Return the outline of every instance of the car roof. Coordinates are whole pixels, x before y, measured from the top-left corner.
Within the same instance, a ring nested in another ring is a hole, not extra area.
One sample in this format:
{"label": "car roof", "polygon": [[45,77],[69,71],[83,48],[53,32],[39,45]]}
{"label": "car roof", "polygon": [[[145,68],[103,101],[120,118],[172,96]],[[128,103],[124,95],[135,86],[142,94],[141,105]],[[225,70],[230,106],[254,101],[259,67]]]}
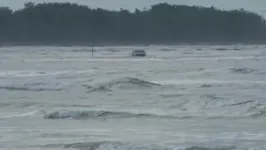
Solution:
{"label": "car roof", "polygon": [[134,50],[134,52],[146,52],[143,50]]}

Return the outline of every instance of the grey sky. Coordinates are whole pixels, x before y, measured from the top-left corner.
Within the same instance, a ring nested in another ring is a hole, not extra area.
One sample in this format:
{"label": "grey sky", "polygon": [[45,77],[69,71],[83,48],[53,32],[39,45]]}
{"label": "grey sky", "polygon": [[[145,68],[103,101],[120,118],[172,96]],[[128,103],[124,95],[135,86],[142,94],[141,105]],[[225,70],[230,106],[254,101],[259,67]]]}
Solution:
{"label": "grey sky", "polygon": [[[81,4],[85,4],[88,5],[93,8],[98,7],[109,9],[117,9],[115,10],[122,8],[133,10],[136,8],[141,8],[139,9],[145,8],[143,7],[149,8],[150,5],[161,2],[167,2],[173,4],[197,5],[208,6],[214,6],[221,9],[232,9],[241,8],[261,14],[263,14],[266,9],[266,0],[163,0],[110,0],[32,0],[30,1],[39,2],[73,2]],[[17,9],[22,8],[24,3],[29,0],[0,0],[0,5],[4,6],[8,6],[13,9]]]}

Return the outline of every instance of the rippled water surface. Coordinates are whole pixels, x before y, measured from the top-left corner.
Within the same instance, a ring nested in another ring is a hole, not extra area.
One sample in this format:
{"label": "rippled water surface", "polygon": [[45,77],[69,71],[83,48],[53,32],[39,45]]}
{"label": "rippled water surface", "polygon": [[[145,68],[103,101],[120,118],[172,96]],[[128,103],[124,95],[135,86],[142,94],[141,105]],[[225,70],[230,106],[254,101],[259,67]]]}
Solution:
{"label": "rippled water surface", "polygon": [[[152,45],[144,47],[131,46],[125,47],[96,47],[95,58],[91,58],[91,47],[0,47],[0,149],[19,150],[144,150],[266,150],[266,45],[224,46],[158,46]],[[132,50],[142,48],[147,52],[147,57],[131,57]]]}

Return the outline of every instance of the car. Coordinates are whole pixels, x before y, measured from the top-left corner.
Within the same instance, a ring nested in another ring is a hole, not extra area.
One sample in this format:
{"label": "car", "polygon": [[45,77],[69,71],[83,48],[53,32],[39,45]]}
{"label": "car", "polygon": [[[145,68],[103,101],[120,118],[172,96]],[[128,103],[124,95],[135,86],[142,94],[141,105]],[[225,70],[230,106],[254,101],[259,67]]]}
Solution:
{"label": "car", "polygon": [[141,57],[146,56],[146,52],[143,50],[135,50],[132,52],[132,56],[143,56]]}

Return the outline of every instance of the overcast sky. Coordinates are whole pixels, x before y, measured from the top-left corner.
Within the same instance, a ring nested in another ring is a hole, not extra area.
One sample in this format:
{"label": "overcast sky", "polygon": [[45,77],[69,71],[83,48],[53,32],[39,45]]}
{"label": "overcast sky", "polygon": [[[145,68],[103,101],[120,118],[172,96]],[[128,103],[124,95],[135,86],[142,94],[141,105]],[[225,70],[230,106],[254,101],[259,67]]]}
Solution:
{"label": "overcast sky", "polygon": [[[171,4],[176,4],[195,5],[210,6],[214,6],[221,9],[230,9],[243,8],[247,10],[255,12],[260,14],[264,13],[266,15],[264,12],[266,9],[266,0],[163,0],[111,0],[32,0],[30,1],[39,2],[73,2],[81,4],[85,4],[88,5],[93,8],[98,7],[109,9],[114,9],[116,10],[122,8],[133,10],[136,8],[141,8],[139,9],[145,8],[143,7],[149,8],[150,5],[161,2],[167,2]],[[24,3],[29,0],[0,0],[0,5],[4,6],[8,6],[13,9],[17,9],[22,8]]]}

